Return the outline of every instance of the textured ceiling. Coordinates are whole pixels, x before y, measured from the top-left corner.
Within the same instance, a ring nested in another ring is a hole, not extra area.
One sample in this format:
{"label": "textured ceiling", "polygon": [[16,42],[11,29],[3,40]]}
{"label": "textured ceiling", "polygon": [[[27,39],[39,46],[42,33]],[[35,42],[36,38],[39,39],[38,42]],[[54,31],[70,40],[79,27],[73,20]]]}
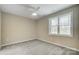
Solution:
{"label": "textured ceiling", "polygon": [[[11,13],[17,15],[26,17],[30,19],[38,19],[42,17],[56,12],[65,8],[72,6],[74,4],[2,4],[1,7],[2,7],[2,11],[5,12]],[[35,12],[39,15],[35,16],[30,15],[34,12]]]}

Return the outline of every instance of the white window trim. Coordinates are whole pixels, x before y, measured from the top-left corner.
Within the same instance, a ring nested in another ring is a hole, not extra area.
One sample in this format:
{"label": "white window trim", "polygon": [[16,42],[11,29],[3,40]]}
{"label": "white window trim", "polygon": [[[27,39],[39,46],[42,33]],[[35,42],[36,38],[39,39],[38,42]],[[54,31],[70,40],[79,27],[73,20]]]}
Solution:
{"label": "white window trim", "polygon": [[[48,25],[49,25],[49,35],[52,35],[52,36],[64,36],[64,37],[73,37],[73,12],[68,12],[69,14],[71,14],[71,30],[70,31],[71,31],[71,35],[60,34],[58,33],[58,34],[52,34],[50,30],[51,30],[50,22],[52,18],[49,19],[48,21],[49,21]],[[57,16],[54,16],[54,17],[58,17],[58,21],[59,21],[59,17],[65,14],[67,14],[67,13],[62,14]],[[59,31],[59,29],[58,30]],[[59,26],[59,25],[58,25]],[[58,28],[59,28],[59,27]]]}

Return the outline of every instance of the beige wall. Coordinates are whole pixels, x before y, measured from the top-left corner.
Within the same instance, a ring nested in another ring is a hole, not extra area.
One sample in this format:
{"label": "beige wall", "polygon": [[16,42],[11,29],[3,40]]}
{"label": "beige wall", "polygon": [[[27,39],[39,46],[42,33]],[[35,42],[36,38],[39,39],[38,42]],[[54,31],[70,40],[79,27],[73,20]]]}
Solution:
{"label": "beige wall", "polygon": [[0,11],[0,48],[1,46],[1,9]]}
{"label": "beige wall", "polygon": [[36,29],[36,25],[34,20],[32,20],[22,17],[10,14],[6,13],[3,12],[2,15],[2,35],[1,33],[2,37],[2,45],[6,45],[16,43],[30,40],[35,39],[36,39],[36,31],[35,33]]}
{"label": "beige wall", "polygon": [[[79,9],[78,6],[74,6],[74,7],[63,10],[54,14],[52,14],[49,16],[41,19],[37,21],[38,23],[37,22],[38,33],[38,37],[39,39],[50,43],[59,45],[63,46],[67,46],[67,47],[79,49],[79,37],[78,39],[79,35],[79,15],[78,17],[79,13]],[[67,37],[63,36],[65,37],[61,36],[57,36],[49,35],[48,32],[49,31],[48,26],[48,20],[49,18],[54,16],[57,15],[67,12],[69,11],[73,11],[73,37]]]}

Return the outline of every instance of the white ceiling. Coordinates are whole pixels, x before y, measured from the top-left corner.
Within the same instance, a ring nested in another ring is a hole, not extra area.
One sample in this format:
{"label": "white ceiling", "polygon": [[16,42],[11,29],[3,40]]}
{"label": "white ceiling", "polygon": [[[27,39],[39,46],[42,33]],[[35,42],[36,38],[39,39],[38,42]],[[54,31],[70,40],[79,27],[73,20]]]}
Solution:
{"label": "white ceiling", "polygon": [[[17,15],[26,17],[32,19],[38,19],[44,16],[49,15],[49,14],[54,13],[65,8],[72,6],[74,4],[2,4],[1,7],[2,7],[2,11],[10,13]],[[39,15],[35,16],[30,15],[34,12],[35,12]],[[37,9],[39,6],[40,8],[37,10]]]}

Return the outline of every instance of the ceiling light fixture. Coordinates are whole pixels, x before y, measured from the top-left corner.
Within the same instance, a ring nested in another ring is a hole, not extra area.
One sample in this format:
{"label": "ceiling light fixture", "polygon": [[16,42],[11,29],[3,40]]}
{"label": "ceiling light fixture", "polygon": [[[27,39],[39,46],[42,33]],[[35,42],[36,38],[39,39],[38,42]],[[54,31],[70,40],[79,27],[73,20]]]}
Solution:
{"label": "ceiling light fixture", "polygon": [[37,16],[37,13],[32,13],[33,16]]}

